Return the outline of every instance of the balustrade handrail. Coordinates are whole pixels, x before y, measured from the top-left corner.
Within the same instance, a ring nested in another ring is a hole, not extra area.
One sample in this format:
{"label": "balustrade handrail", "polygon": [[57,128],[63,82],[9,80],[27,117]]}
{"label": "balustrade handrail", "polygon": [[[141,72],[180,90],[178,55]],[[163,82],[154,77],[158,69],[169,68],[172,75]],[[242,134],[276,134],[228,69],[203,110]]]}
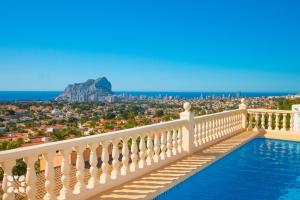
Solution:
{"label": "balustrade handrail", "polygon": [[203,119],[208,119],[216,117],[218,117],[226,115],[230,113],[237,113],[242,111],[246,109],[239,109],[237,110],[226,110],[221,112],[209,114],[195,117],[196,122],[197,121]]}
{"label": "balustrade handrail", "polygon": [[246,110],[250,113],[273,113],[286,114],[290,114],[297,113],[299,112],[288,110],[281,110],[269,109],[265,109],[261,108],[259,109],[248,109]]}
{"label": "balustrade handrail", "polygon": [[24,147],[19,148],[0,152],[0,163],[6,160],[10,160],[17,159],[28,156],[33,155],[39,154],[46,153],[50,151],[62,149],[66,148],[70,148],[84,144],[112,140],[116,138],[121,138],[128,137],[134,135],[152,132],[162,129],[167,129],[168,127],[184,125],[188,121],[183,119],[179,119],[170,121],[158,123],[144,126],[133,128],[110,132],[101,134],[72,139],[61,141],[47,143],[34,146]]}

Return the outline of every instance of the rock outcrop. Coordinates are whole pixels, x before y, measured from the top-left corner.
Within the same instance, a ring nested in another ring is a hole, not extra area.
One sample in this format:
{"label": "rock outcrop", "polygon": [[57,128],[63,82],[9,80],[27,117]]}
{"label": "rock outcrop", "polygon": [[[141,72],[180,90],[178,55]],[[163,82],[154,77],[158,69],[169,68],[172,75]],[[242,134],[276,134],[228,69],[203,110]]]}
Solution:
{"label": "rock outcrop", "polygon": [[63,93],[54,100],[58,101],[77,102],[85,102],[102,101],[106,98],[105,97],[112,94],[112,86],[110,82],[108,81],[106,77],[102,77],[95,80],[91,79],[90,79],[83,83],[78,83],[72,84],[67,86]]}

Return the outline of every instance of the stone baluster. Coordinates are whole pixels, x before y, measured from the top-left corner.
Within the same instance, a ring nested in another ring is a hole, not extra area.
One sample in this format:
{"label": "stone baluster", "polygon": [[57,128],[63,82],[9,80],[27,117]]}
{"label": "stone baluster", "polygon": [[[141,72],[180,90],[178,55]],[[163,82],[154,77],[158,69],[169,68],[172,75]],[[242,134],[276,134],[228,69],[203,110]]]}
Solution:
{"label": "stone baluster", "polygon": [[152,165],[153,163],[153,153],[154,155],[153,148],[153,143],[150,133],[147,138],[147,160],[146,158],[147,165]]}
{"label": "stone baluster", "polygon": [[229,117],[228,116],[224,116],[224,129],[225,135],[224,133],[225,137],[229,132]]}
{"label": "stone baluster", "polygon": [[255,113],[255,125],[254,130],[257,131],[259,127],[258,128],[259,122],[259,113]]}
{"label": "stone baluster", "polygon": [[275,113],[276,118],[275,123],[275,130],[278,131],[279,129],[279,124],[280,126],[279,121],[279,113]]}
{"label": "stone baluster", "polygon": [[251,112],[249,115],[249,120],[248,129],[251,130],[252,130],[253,124],[252,126],[253,119],[253,115]]}
{"label": "stone baluster", "polygon": [[[108,164],[109,159],[109,155],[108,150],[109,142],[107,141],[103,141],[102,143],[101,141],[102,149],[101,159],[102,161],[102,166],[101,164],[102,173],[100,177],[100,183],[104,184],[108,182],[110,180],[109,167],[109,162]],[[128,162],[127,163],[128,165]]]}
{"label": "stone baluster", "polygon": [[203,140],[203,144],[204,144],[208,142],[207,133],[207,129],[206,122],[204,119],[202,123],[201,122],[203,129],[202,127]]}
{"label": "stone baluster", "polygon": [[97,167],[98,159],[97,155],[96,150],[99,145],[98,143],[91,143],[90,145],[89,143],[90,155],[89,161],[90,163],[90,172],[91,176],[88,182],[88,188],[92,189],[96,187],[97,183],[99,183],[99,181],[97,175]]}
{"label": "stone baluster", "polygon": [[[196,126],[197,126],[198,140],[198,145],[201,146],[202,144],[203,135],[202,134],[202,127],[200,123],[197,123]],[[180,131],[181,132],[179,128],[178,136],[178,138],[180,133],[181,135]],[[178,145],[180,146],[179,142]]]}
{"label": "stone baluster", "polygon": [[290,129],[289,129],[291,133],[293,131],[294,123],[294,114],[290,114]]}
{"label": "stone baluster", "polygon": [[228,134],[227,135],[231,133],[232,122],[232,118],[231,114],[229,114],[228,119]]}
{"label": "stone baluster", "polygon": [[166,144],[167,140],[166,136],[166,132],[164,129],[161,134],[161,149],[160,158],[161,160],[165,160],[166,158],[166,148],[167,150]]}
{"label": "stone baluster", "polygon": [[285,112],[283,115],[283,124],[282,131],[286,131],[287,129],[287,125],[286,127],[287,121],[287,115]]}
{"label": "stone baluster", "polygon": [[138,166],[138,149],[136,139],[137,141],[137,136],[133,136],[132,138],[131,153],[131,161],[132,161],[130,166],[130,170],[131,172],[135,172],[137,170]]}
{"label": "stone baluster", "polygon": [[45,165],[45,187],[46,193],[44,197],[44,200],[56,200],[56,197],[54,189],[55,187],[55,173],[53,164],[53,160],[55,156],[55,152],[50,152],[48,153],[44,153],[43,156],[45,160],[46,164]]}
{"label": "stone baluster", "polygon": [[1,165],[4,172],[3,176],[2,187],[3,193],[4,191],[2,198],[4,200],[14,200],[15,198],[13,191],[14,190],[9,190],[8,184],[9,180],[8,181],[9,177],[12,177],[12,169],[15,164],[15,161],[13,160],[10,160],[3,162],[2,165]]}
{"label": "stone baluster", "polygon": [[235,130],[236,118],[236,116],[232,114],[231,119],[232,117],[231,122],[231,133]]}
{"label": "stone baluster", "polygon": [[168,158],[172,156],[172,137],[170,129],[167,133],[167,152],[166,153]]}
{"label": "stone baluster", "polygon": [[224,135],[224,120],[222,116],[220,118],[220,137],[223,137]]}
{"label": "stone baluster", "polygon": [[228,131],[227,132],[228,118],[227,116],[224,116],[224,136],[226,136]]}
{"label": "stone baluster", "polygon": [[122,138],[122,144],[123,142],[122,149],[122,165],[123,165],[121,169],[121,175],[126,175],[128,172],[129,166],[128,168],[129,156],[128,142],[128,138],[124,137],[126,138]]}
{"label": "stone baluster", "polygon": [[113,169],[111,173],[111,178],[112,180],[116,180],[120,175],[120,163],[119,158],[120,154],[119,149],[119,145],[118,147],[120,140],[118,139],[114,139],[112,142],[113,146],[112,151],[112,159],[113,159],[112,163],[112,167]]}
{"label": "stone baluster", "polygon": [[230,119],[231,117],[231,121],[230,125],[231,129],[230,130],[230,134],[234,131],[235,121],[235,115],[231,114]]}
{"label": "stone baluster", "polygon": [[160,150],[160,132],[156,132],[154,135],[154,156],[153,158],[155,163],[159,162],[160,158],[160,154],[159,156]]}
{"label": "stone baluster", "polygon": [[245,129],[246,127],[246,120],[248,119],[244,118],[248,116],[247,115],[243,113],[241,113],[239,117],[239,124],[240,122],[239,128],[241,129]]}
{"label": "stone baluster", "polygon": [[75,186],[74,188],[74,192],[75,194],[79,194],[86,190],[84,182],[84,167],[85,163],[84,162],[83,155],[84,147],[82,146],[77,146],[76,148],[75,146],[76,154],[77,154],[76,161],[76,177],[77,181]]}
{"label": "stone baluster", "polygon": [[220,134],[219,136],[220,132],[220,128],[219,117],[217,116],[215,120],[215,137],[216,139],[220,137]]}
{"label": "stone baluster", "polygon": [[211,119],[211,139],[214,140],[215,138],[215,120],[213,116]]}
{"label": "stone baluster", "polygon": [[216,129],[217,138],[220,138],[221,136],[221,122],[220,117],[217,117],[216,122],[216,127],[217,131]]}
{"label": "stone baluster", "polygon": [[265,124],[265,113],[260,114],[262,115],[261,120],[261,127],[262,129],[266,129]]}
{"label": "stone baluster", "polygon": [[242,129],[243,128],[242,123],[242,113],[238,113],[237,118],[237,129]]}
{"label": "stone baluster", "polygon": [[273,121],[272,117],[272,113],[268,113],[268,130],[271,131],[272,129],[272,121]]}
{"label": "stone baluster", "polygon": [[219,138],[220,136],[220,121],[219,117],[216,117],[216,125],[215,123],[216,129],[216,138]]}
{"label": "stone baluster", "polygon": [[210,119],[206,121],[206,129],[208,141],[209,143],[211,140],[211,123]]}
{"label": "stone baluster", "polygon": [[198,144],[198,134],[199,130],[197,125],[195,125],[194,138],[194,143],[195,147],[196,147],[200,146]]}
{"label": "stone baluster", "polygon": [[226,118],[226,125],[227,129],[226,127],[227,132],[226,130],[226,135],[230,134],[231,130],[231,117],[229,113],[228,116]]}
{"label": "stone baluster", "polygon": [[229,135],[231,132],[231,117],[229,113],[229,116],[227,118],[227,134],[225,135]]}
{"label": "stone baluster", "polygon": [[[181,153],[183,150],[183,146],[182,148],[183,143],[182,134],[182,127],[178,128],[178,153]],[[199,140],[201,139],[200,137]]]}
{"label": "stone baluster", "polygon": [[71,198],[72,192],[71,188],[70,187],[70,155],[72,151],[72,149],[70,148],[66,148],[61,150],[60,151],[62,157],[61,166],[61,176],[62,188],[60,191],[59,199],[62,200],[67,200]]}
{"label": "stone baluster", "polygon": [[216,138],[220,138],[221,136],[221,123],[219,115],[217,118],[216,116]]}
{"label": "stone baluster", "polygon": [[220,119],[218,116],[216,119],[216,138],[220,138]]}
{"label": "stone baluster", "polygon": [[234,126],[233,131],[236,131],[238,128],[238,122],[237,124],[238,120],[238,115],[236,114],[233,116],[234,120]]}
{"label": "stone baluster", "polygon": [[140,135],[140,138],[139,151],[140,149],[139,153],[140,159],[139,164],[139,168],[143,169],[144,167],[145,169],[146,163],[146,150],[145,137],[144,135]]}
{"label": "stone baluster", "polygon": [[172,151],[173,155],[177,155],[177,146],[178,148],[177,139],[177,130],[175,129],[173,129],[172,141],[173,145],[171,146],[173,146]]}
{"label": "stone baluster", "polygon": [[231,114],[230,119],[230,134],[234,131],[235,117],[233,114]]}
{"label": "stone baluster", "polygon": [[27,184],[26,191],[27,198],[28,200],[32,200],[36,199],[36,174],[34,166],[37,159],[37,157],[35,156],[29,156],[31,157],[27,157],[23,160],[25,160],[27,166],[26,179],[26,186]]}

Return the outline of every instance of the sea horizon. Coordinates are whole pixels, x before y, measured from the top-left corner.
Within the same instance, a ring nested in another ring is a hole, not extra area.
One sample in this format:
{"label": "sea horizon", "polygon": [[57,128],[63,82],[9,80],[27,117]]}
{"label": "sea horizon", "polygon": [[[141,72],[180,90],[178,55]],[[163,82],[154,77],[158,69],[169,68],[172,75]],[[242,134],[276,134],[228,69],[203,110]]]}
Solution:
{"label": "sea horizon", "polygon": [[[258,97],[283,96],[294,95],[298,92],[239,92],[241,91],[235,92],[229,92],[201,91],[197,92],[189,91],[113,91],[113,94],[118,95],[126,94],[127,95],[136,96],[159,97],[170,96],[181,99],[186,99],[205,98],[214,96],[218,97]],[[51,101],[55,99],[59,94],[63,93],[63,91],[0,91],[0,101]]]}

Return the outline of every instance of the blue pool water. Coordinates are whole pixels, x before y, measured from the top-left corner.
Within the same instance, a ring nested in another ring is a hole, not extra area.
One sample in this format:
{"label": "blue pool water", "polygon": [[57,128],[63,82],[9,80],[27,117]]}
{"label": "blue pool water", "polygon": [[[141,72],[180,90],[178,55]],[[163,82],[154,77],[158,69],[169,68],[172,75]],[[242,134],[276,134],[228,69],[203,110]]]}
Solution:
{"label": "blue pool water", "polygon": [[217,200],[300,200],[300,143],[277,140],[262,139],[258,138],[251,141],[236,150],[173,188],[156,198],[158,200],[170,199]]}

